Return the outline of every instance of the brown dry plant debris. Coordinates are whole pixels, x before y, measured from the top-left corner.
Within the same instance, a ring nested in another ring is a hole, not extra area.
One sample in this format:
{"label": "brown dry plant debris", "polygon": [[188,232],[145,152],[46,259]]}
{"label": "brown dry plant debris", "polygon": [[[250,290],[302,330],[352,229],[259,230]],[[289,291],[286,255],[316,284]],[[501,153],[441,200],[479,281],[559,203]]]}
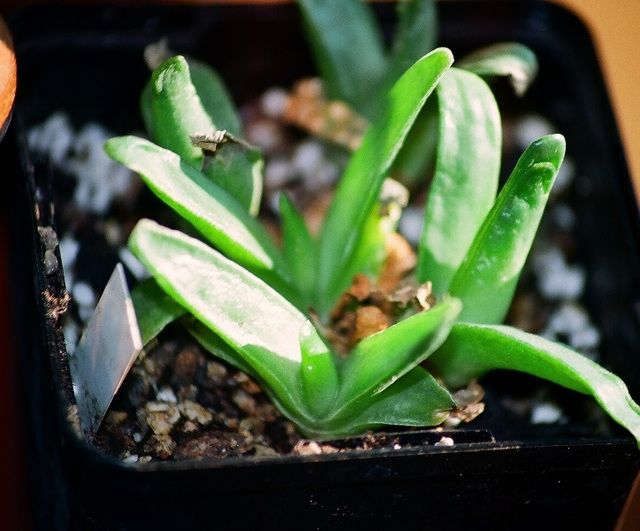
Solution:
{"label": "brown dry plant debris", "polygon": [[324,88],[321,80],[317,78],[307,78],[301,80],[294,85],[285,110],[284,120],[312,133],[317,136],[348,148],[353,151],[359,146],[364,132],[368,126],[368,122],[352,110],[344,103],[340,101],[330,101],[326,99]]}
{"label": "brown dry plant debris", "polygon": [[387,328],[408,314],[415,313],[428,309],[438,302],[431,292],[430,282],[420,285],[409,279],[398,279],[391,293],[384,291],[374,284],[363,274],[357,274],[353,279],[351,286],[341,295],[331,312],[329,326],[323,327],[316,322],[337,353],[345,355],[361,340]]}

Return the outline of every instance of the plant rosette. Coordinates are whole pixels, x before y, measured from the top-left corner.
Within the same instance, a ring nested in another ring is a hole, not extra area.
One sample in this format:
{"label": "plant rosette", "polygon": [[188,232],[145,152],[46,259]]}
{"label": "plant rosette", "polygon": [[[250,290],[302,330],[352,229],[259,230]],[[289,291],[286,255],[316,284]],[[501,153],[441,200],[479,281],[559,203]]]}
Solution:
{"label": "plant rosette", "polygon": [[[435,31],[434,3],[418,1],[401,6],[398,36],[387,56],[369,9],[354,1],[331,7],[299,2],[330,100],[320,90],[307,101],[292,97],[286,110],[297,124],[333,142],[349,144],[353,151],[340,177],[317,234],[311,234],[302,214],[285,193],[279,193],[280,248],[257,218],[262,200],[264,159],[260,150],[241,138],[241,120],[222,80],[209,66],[177,56],[159,62],[141,96],[142,115],[151,140],[133,136],[114,138],[105,143],[106,154],[138,174],[152,191],[194,230],[177,231],[143,218],[129,237],[129,248],[152,275],[131,292],[144,344],[149,345],[166,325],[179,318],[201,346],[256,380],[283,414],[306,437],[327,439],[359,434],[385,426],[435,427],[463,408],[450,393],[468,386],[494,368],[527,372],[593,397],[612,418],[640,437],[639,409],[621,380],[580,353],[558,343],[501,324],[506,315],[565,152],[564,137],[550,134],[531,142],[498,194],[502,136],[500,114],[491,90],[482,77],[508,76],[518,92],[524,92],[538,70],[535,56],[522,45],[507,43],[477,51],[455,67],[452,53],[441,47],[419,57],[431,45]],[[413,256],[395,231],[409,192],[391,174],[416,187],[411,169],[434,166],[417,251]],[[348,53],[333,22],[352,19],[359,45],[375,50],[367,66]],[[417,29],[432,24],[426,40]],[[346,143],[341,131],[352,129]]]}
{"label": "plant rosette", "polygon": [[[427,1],[402,4],[399,31],[390,53],[381,49],[366,59],[378,63],[355,65],[331,30],[331,16],[345,17],[340,9],[361,9],[360,3],[345,2],[328,18],[329,29],[312,19],[319,6],[300,1],[325,87],[314,93],[309,105],[320,119],[298,113],[286,119],[320,137],[335,166],[328,173],[339,176],[318,231],[308,220],[315,206],[312,195],[301,194],[295,178],[286,182],[285,193],[273,194],[274,158],[265,159],[264,122],[247,106],[242,121],[219,75],[204,63],[182,56],[161,57],[139,99],[146,133],[107,140],[105,150],[114,159],[141,177],[150,209],[162,221],[139,220],[129,238],[128,248],[151,275],[131,290],[146,351],[123,385],[128,399],[138,393],[155,397],[141,410],[132,402],[116,402],[98,435],[98,445],[110,425],[125,424],[133,442],[154,439],[154,449],[145,453],[135,444],[116,449],[116,455],[141,465],[153,456],[193,457],[197,452],[173,455],[169,435],[198,433],[197,444],[214,448],[220,429],[201,429],[224,421],[215,410],[195,403],[196,394],[216,395],[216,386],[230,385],[232,398],[225,406],[245,411],[260,410],[274,430],[290,432],[291,426],[308,439],[333,439],[390,426],[435,427],[448,419],[460,419],[464,395],[477,393],[467,405],[478,404],[481,388],[474,382],[495,368],[525,372],[593,397],[606,413],[638,438],[638,407],[618,377],[572,348],[504,324],[565,153],[564,137],[545,133],[527,146],[500,186],[502,124],[490,85],[497,76],[510,78],[520,90],[535,73],[535,62],[526,47],[514,43],[485,49],[458,62],[447,48],[433,48],[432,37],[414,48],[416,33],[432,6]],[[415,251],[396,232],[406,220],[403,214],[425,205]],[[172,381],[157,389],[142,375],[146,369],[161,375],[176,358]],[[235,450],[220,455],[252,454],[258,458],[273,453],[263,446],[264,438],[248,450],[236,444]],[[374,24],[358,24],[358,38],[379,43],[380,35]],[[88,299],[82,307],[79,289],[70,288],[76,317],[93,305]],[[134,276],[138,275],[134,260],[123,250],[120,255]],[[427,198],[419,174],[432,174]],[[123,177],[123,195],[139,185]],[[300,104],[300,92],[295,89],[284,100]],[[278,107],[282,93],[271,91],[268,99]],[[340,93],[340,87],[357,87],[361,93]],[[156,198],[168,205],[169,211],[157,210]],[[205,349],[224,361],[204,358]],[[316,453],[312,442],[301,452]],[[273,220],[281,222],[274,240]],[[109,171],[122,172],[122,166],[111,165]],[[274,149],[275,159],[289,154]],[[257,398],[262,388],[270,401]],[[441,447],[456,439],[440,438]]]}

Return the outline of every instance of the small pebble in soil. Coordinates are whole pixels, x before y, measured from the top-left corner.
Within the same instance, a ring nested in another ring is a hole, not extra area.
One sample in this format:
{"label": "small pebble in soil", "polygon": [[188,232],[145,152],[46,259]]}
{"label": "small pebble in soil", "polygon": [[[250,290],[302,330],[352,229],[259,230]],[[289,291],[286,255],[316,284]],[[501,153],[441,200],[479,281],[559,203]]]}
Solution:
{"label": "small pebble in soil", "polygon": [[56,112],[45,121],[39,125],[31,128],[28,134],[28,141],[30,148],[39,153],[46,154],[49,156],[53,164],[60,166],[66,164],[75,133],[74,132],[68,117],[64,112]]}
{"label": "small pebble in soil", "polygon": [[180,418],[180,411],[177,405],[164,402],[147,402],[144,407],[139,410],[138,417],[142,425],[146,425],[157,435],[165,435],[169,434]]}
{"label": "small pebble in soil", "polygon": [[553,340],[562,340],[575,349],[581,351],[593,359],[600,342],[600,334],[596,327],[591,323],[589,316],[585,309],[577,303],[573,302],[565,302],[558,307],[549,317],[547,324],[542,333],[543,336]]}
{"label": "small pebble in soil", "polygon": [[551,424],[560,422],[564,419],[562,410],[554,403],[547,401],[535,404],[534,405],[531,410],[530,421],[533,424]]}
{"label": "small pebble in soil", "polygon": [[49,276],[53,274],[58,271],[59,267],[59,262],[54,252],[48,249],[44,253],[44,267],[45,275]]}
{"label": "small pebble in soil", "polygon": [[284,157],[280,157],[272,159],[266,163],[264,172],[265,184],[265,188],[269,190],[283,188],[296,179],[296,173],[295,168],[291,162]]}
{"label": "small pebble in soil", "polygon": [[538,279],[538,288],[542,295],[552,300],[559,299],[576,299],[583,293],[586,280],[586,276],[582,267],[575,265],[568,264],[565,259],[561,250],[556,247],[549,247],[548,249],[537,251],[533,257],[533,267]]}
{"label": "small pebble in soil", "polygon": [[163,386],[165,387],[160,388],[156,394],[156,400],[162,402],[172,403],[173,404],[177,404],[178,400],[172,388],[168,386]]}
{"label": "small pebble in soil", "polygon": [[177,447],[176,443],[170,436],[165,434],[166,435],[152,435],[147,442],[144,447],[147,453],[151,453],[160,459],[167,459],[172,456]]}
{"label": "small pebble in soil", "polygon": [[556,203],[550,210],[549,214],[554,224],[560,229],[564,231],[570,231],[574,229],[576,225],[576,216],[573,210],[567,205],[563,203]]}
{"label": "small pebble in soil", "polygon": [[330,453],[336,453],[341,451],[339,449],[329,444],[324,443],[320,443],[316,441],[309,440],[305,440],[297,443],[292,451],[292,454],[299,455],[318,455]]}
{"label": "small pebble in soil", "polygon": [[213,419],[213,414],[206,408],[196,402],[188,400],[184,400],[178,406],[181,413],[184,417],[193,422],[194,421],[200,425],[205,426],[211,423]]}
{"label": "small pebble in soil", "polygon": [[45,250],[51,251],[55,250],[59,243],[59,240],[57,234],[51,226],[45,227],[38,227],[38,231]]}
{"label": "small pebble in soil", "polygon": [[60,241],[59,246],[59,250],[62,261],[65,266],[65,274],[67,268],[71,268],[74,266],[78,253],[80,246],[79,242],[71,236],[64,236]]}
{"label": "small pebble in soil", "polygon": [[416,206],[410,205],[403,210],[399,223],[398,230],[409,243],[415,247],[417,247],[420,239],[424,218],[424,208]]}
{"label": "small pebble in soil", "polygon": [[449,437],[443,436],[439,441],[435,443],[435,446],[452,446],[455,444],[454,439]]}
{"label": "small pebble in soil", "polygon": [[267,152],[278,150],[285,142],[284,134],[280,126],[274,121],[266,119],[253,121],[246,129],[246,137],[248,142],[262,149]]}
{"label": "small pebble in soil", "polygon": [[71,289],[71,295],[78,306],[79,317],[85,322],[89,320],[94,312],[97,301],[92,287],[87,282],[76,282]]}
{"label": "small pebble in soil", "polygon": [[285,89],[278,87],[274,87],[265,92],[260,99],[260,107],[265,116],[275,119],[278,119],[282,117],[287,106],[289,95]]}
{"label": "small pebble in soil", "polygon": [[556,132],[554,125],[547,119],[537,114],[530,114],[521,118],[516,122],[514,132],[516,143],[519,149],[524,150],[533,142],[544,136]]}

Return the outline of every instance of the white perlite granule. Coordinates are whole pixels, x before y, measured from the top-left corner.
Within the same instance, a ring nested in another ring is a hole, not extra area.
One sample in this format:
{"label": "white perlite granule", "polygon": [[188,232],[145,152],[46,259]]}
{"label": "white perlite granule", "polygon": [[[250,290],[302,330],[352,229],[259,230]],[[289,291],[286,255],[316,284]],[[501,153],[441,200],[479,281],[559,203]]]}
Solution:
{"label": "white perlite granule", "polygon": [[419,243],[424,221],[425,212],[423,206],[417,206],[409,205],[403,209],[399,222],[398,231],[412,246],[417,247]]}
{"label": "white perlite granule", "polygon": [[530,422],[533,424],[551,424],[561,422],[564,418],[562,411],[556,404],[547,401],[545,402],[541,402],[534,405],[531,411]]}
{"label": "white perlite granule", "polygon": [[288,92],[284,89],[279,87],[275,87],[266,91],[262,96],[260,100],[260,107],[265,116],[274,119],[280,119],[284,113],[288,102],[289,96]]}
{"label": "white perlite granule", "polygon": [[525,115],[517,121],[514,133],[516,144],[520,149],[524,150],[532,143],[542,137],[556,132],[555,126],[547,119],[537,114]]}
{"label": "white perlite granule", "polygon": [[78,313],[83,322],[87,322],[89,320],[95,309],[97,302],[95,295],[91,286],[85,282],[76,282],[71,289],[71,296],[78,306]]}
{"label": "white perlite granule", "polygon": [[68,157],[72,146],[74,142],[75,133],[67,115],[61,111],[53,114],[44,122],[38,126],[32,128],[28,133],[27,139],[30,149],[39,153],[48,155],[54,165],[59,167],[63,165]]}
{"label": "white perlite granule", "polygon": [[561,250],[556,247],[550,247],[545,249],[536,251],[533,257],[533,268],[537,278],[538,289],[543,296],[551,300],[566,299],[577,299],[583,292],[586,280],[586,276],[584,270],[579,266],[567,264],[564,256]]}
{"label": "white perlite granule", "polygon": [[585,353],[591,352],[598,348],[600,341],[600,334],[596,327],[591,323],[588,313],[576,302],[569,301],[563,303],[553,312],[549,318],[546,326],[541,335],[552,340],[562,340],[575,349]]}
{"label": "white perlite granule", "polygon": [[77,184],[74,194],[74,201],[78,208],[97,214],[105,214],[115,197],[127,197],[136,178],[133,172],[108,157],[104,150],[104,143],[114,135],[100,124],[89,123],[76,133],[65,113],[55,113],[41,124],[32,128],[28,134],[29,147],[34,151],[48,156],[56,168],[76,178]]}

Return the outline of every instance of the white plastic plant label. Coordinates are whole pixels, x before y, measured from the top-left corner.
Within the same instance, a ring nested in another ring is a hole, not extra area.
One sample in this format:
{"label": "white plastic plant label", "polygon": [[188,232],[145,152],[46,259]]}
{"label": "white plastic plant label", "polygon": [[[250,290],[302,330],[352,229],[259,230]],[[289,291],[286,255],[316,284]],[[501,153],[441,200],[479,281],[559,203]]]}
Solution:
{"label": "white plastic plant label", "polygon": [[69,358],[71,375],[81,427],[86,436],[97,431],[112,400],[143,346],[132,302],[126,282],[123,266],[119,263],[114,270],[82,337],[73,353]]}

